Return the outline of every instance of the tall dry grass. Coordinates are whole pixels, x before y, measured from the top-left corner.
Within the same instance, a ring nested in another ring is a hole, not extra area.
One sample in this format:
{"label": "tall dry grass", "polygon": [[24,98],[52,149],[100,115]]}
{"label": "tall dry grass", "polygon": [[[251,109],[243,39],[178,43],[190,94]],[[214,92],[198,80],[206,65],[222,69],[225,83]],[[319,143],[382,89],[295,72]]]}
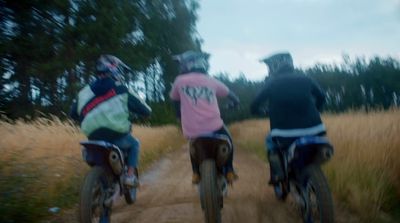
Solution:
{"label": "tall dry grass", "polygon": [[[11,123],[0,120],[0,222],[36,222],[48,215],[48,207],[65,207],[77,203],[80,184],[84,175],[87,171],[88,167],[81,157],[81,152],[79,141],[86,139],[73,124],[68,122],[62,122],[58,118],[51,119],[40,119],[31,123],[20,121]],[[134,126],[133,133],[141,142],[141,149],[140,166],[141,170],[165,153],[180,147],[184,141],[177,127],[173,126],[156,127]]]}
{"label": "tall dry grass", "polygon": [[[363,222],[389,222],[399,220],[400,201],[400,110],[391,110],[368,113],[358,112],[352,112],[336,115],[324,115],[323,119],[328,129],[328,136],[335,148],[335,156],[324,168],[326,174],[337,202],[343,205],[359,215]],[[265,159],[265,149],[264,140],[269,128],[268,120],[251,120],[233,124],[231,128],[233,138],[240,148],[256,152]]]}

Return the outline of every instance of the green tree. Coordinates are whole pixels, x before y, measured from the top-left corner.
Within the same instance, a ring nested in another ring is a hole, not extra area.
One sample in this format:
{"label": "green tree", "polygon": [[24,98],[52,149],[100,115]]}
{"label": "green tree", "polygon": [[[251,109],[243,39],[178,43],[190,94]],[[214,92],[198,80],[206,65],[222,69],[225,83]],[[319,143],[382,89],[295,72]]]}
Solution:
{"label": "green tree", "polygon": [[[1,37],[0,42],[0,61],[1,67],[0,86],[0,95],[5,98],[0,106],[10,117],[19,117],[27,115],[33,115],[35,110],[60,115],[67,110],[77,90],[89,81],[93,73],[94,61],[102,53],[114,54],[119,57],[133,68],[133,72],[128,75],[127,80],[129,85],[136,86],[145,85],[144,93],[150,101],[164,101],[169,90],[169,84],[177,73],[175,64],[171,59],[172,55],[188,49],[200,49],[200,42],[195,30],[197,2],[193,0],[145,1],[137,1],[125,0],[117,1],[107,0],[67,1],[63,0],[47,1],[18,1],[0,0],[0,11],[1,15],[0,26]],[[142,84],[132,84],[138,82],[139,74],[143,75]],[[25,109],[20,109],[21,104]]]}

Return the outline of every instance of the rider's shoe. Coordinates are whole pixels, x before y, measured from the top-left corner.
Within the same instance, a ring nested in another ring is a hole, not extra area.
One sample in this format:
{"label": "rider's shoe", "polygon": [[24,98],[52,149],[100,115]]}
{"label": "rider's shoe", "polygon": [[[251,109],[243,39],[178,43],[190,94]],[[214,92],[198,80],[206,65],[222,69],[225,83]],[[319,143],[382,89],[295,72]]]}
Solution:
{"label": "rider's shoe", "polygon": [[192,184],[199,184],[200,182],[200,175],[197,173],[193,173],[192,178]]}
{"label": "rider's shoe", "polygon": [[282,183],[283,177],[279,176],[281,175],[273,174],[271,172],[271,176],[269,181],[268,184],[273,186],[278,185],[281,181]]}
{"label": "rider's shoe", "polygon": [[230,184],[231,184],[236,180],[238,179],[238,175],[233,171],[229,171],[226,175],[227,182]]}
{"label": "rider's shoe", "polygon": [[127,186],[132,187],[138,187],[139,183],[138,178],[134,175],[130,175],[132,176],[126,176],[124,180],[124,184]]}
{"label": "rider's shoe", "polygon": [[278,184],[278,181],[270,179],[268,183],[269,185],[273,186]]}
{"label": "rider's shoe", "polygon": [[270,179],[268,183],[270,185],[277,185],[284,180],[284,176],[281,170],[279,169],[274,170],[276,171],[272,171],[273,169],[271,165],[270,172]]}

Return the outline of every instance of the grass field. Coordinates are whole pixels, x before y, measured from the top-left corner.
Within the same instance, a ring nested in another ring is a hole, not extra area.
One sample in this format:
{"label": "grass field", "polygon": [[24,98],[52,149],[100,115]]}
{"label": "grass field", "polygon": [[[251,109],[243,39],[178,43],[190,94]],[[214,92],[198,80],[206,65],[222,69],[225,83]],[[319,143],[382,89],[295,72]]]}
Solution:
{"label": "grass field", "polygon": [[[4,223],[13,222],[36,222],[51,215],[47,210],[51,207],[59,207],[63,210],[77,203],[79,188],[84,175],[88,169],[87,165],[82,161],[79,141],[85,138],[73,124],[56,119],[41,119],[30,123],[20,121],[12,124],[0,120],[0,222]],[[337,204],[349,210],[361,218],[363,222],[398,222],[400,216],[400,109],[391,111],[370,113],[354,112],[336,115],[325,115],[323,119],[328,129],[328,136],[335,147],[335,156],[324,168],[327,175]],[[155,127],[135,126],[132,133],[141,140],[141,166],[142,170],[162,155],[175,149],[180,148],[184,141],[177,127],[173,126]],[[265,160],[264,139],[269,127],[268,120],[247,120],[230,126],[234,141],[238,147],[255,153]]]}
{"label": "grass field", "polygon": [[[31,123],[26,123],[21,121],[11,124],[7,122],[0,121],[0,210],[0,222],[4,223],[11,222],[36,222],[49,216],[48,208],[53,207],[65,208],[77,203],[79,188],[85,174],[89,168],[82,160],[79,142],[85,138],[73,124],[55,119],[51,120],[41,119]],[[164,154],[180,147],[184,141],[177,127],[173,126],[156,127],[134,126],[133,133],[141,142],[140,169],[144,169],[152,162]]]}
{"label": "grass field", "polygon": [[[337,202],[349,209],[360,217],[363,222],[398,222],[400,214],[400,111],[395,109],[390,111],[369,113],[353,112],[337,115],[325,115],[323,118],[328,130],[328,136],[335,148],[335,156],[324,168],[326,174]],[[249,120],[243,122],[232,124],[231,129],[235,142],[239,147],[256,153],[265,160],[264,140],[269,128],[268,120]]]}

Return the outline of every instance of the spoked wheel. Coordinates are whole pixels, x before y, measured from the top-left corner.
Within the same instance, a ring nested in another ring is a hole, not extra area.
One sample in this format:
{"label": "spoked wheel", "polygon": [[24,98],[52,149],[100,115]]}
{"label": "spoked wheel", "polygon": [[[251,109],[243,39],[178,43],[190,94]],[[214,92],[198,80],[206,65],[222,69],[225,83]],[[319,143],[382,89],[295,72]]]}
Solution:
{"label": "spoked wheel", "polygon": [[221,223],[221,210],[222,204],[219,203],[222,202],[220,192],[218,187],[217,176],[216,164],[214,160],[204,160],[200,166],[201,181],[200,182],[200,197],[205,216],[205,223]]}
{"label": "spoked wheel", "polygon": [[304,220],[305,217],[303,216],[307,216],[307,210],[306,204],[307,206],[306,196],[304,196],[304,192],[301,185],[298,182],[292,181],[290,183],[291,192],[290,193],[291,202],[290,203],[298,212],[303,219],[303,221],[304,222],[306,222],[306,220]]}
{"label": "spoked wheel", "polygon": [[103,168],[95,166],[91,169],[86,176],[83,184],[81,190],[79,215],[80,213],[80,223],[109,223],[111,215],[111,208],[106,206],[105,205],[105,200],[111,195],[109,190],[112,186],[112,178],[110,174],[106,172]]}
{"label": "spoked wheel", "polygon": [[334,211],[332,198],[328,183],[322,171],[319,166],[312,165],[306,168],[304,172],[302,191],[301,193],[304,204],[301,210],[303,222],[308,223],[334,223]]}
{"label": "spoked wheel", "polygon": [[317,196],[316,195],[316,191],[313,185],[312,184],[308,184],[307,189],[305,195],[305,199],[307,199],[306,207],[304,213],[303,217],[305,222],[311,222],[316,223],[321,222],[320,210],[318,204]]}

